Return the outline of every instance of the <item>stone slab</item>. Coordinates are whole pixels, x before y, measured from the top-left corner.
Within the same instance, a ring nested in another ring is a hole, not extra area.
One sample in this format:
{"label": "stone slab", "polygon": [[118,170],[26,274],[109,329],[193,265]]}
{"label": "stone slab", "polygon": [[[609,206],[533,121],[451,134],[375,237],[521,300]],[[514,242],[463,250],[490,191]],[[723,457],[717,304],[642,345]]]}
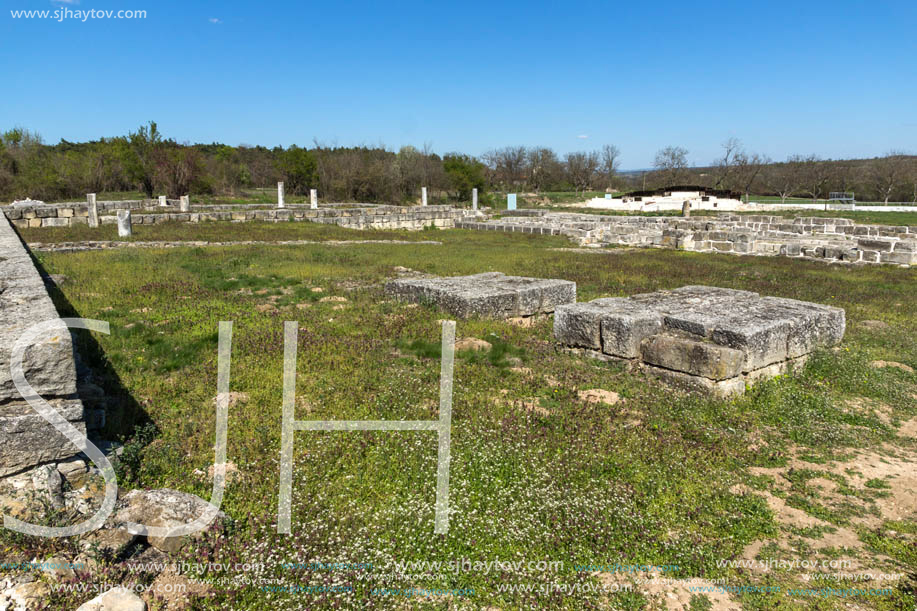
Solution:
{"label": "stone slab", "polygon": [[[78,449],[31,408],[28,404],[23,402],[0,404],[0,477],[19,472],[37,465],[69,458],[78,453]],[[65,400],[53,399],[47,402],[62,416],[82,434],[86,434],[84,419],[84,407],[78,399]]]}
{"label": "stone slab", "polygon": [[672,386],[685,390],[709,395],[722,398],[744,394],[745,390],[745,381],[743,377],[739,376],[720,381],[715,381],[708,378],[689,374],[664,368],[644,364],[643,367],[646,372]]}
{"label": "stone slab", "polygon": [[428,303],[441,308],[460,318],[475,316],[498,319],[533,315],[554,312],[558,306],[576,301],[576,284],[572,281],[512,276],[508,276],[498,272],[488,272],[467,276],[393,280],[385,286],[386,293],[398,299],[418,303]]}

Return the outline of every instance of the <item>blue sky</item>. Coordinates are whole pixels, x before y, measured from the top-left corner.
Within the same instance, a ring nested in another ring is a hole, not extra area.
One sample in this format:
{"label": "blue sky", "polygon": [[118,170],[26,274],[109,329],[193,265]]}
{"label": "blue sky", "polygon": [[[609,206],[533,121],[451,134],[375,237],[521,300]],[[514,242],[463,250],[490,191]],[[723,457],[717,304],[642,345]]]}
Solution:
{"label": "blue sky", "polygon": [[[77,141],[124,134],[152,118],[166,135],[180,141],[280,145],[339,144],[431,145],[436,152],[461,151],[476,154],[509,144],[548,145],[560,153],[598,148],[607,142],[620,146],[623,168],[648,168],[656,150],[667,145],[684,146],[694,164],[711,162],[727,137],[739,137],[747,148],[781,160],[794,152],[832,157],[875,156],[895,148],[917,152],[917,2],[666,2],[325,2],[185,2],[138,0],[4,0],[0,19],[0,129],[20,125],[40,132],[47,142]],[[147,18],[137,20],[93,19],[12,19],[11,9],[147,10]]]}

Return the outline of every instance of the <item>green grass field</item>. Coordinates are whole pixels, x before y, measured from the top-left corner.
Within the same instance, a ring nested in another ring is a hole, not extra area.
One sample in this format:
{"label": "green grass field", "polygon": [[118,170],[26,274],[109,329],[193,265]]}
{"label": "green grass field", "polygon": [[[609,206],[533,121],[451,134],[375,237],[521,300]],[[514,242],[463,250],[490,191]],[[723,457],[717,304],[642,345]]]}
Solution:
{"label": "green grass field", "polygon": [[[853,560],[859,572],[905,573],[916,570],[914,514],[886,514],[888,500],[906,499],[916,463],[917,375],[896,367],[872,368],[875,359],[917,367],[917,272],[890,266],[851,268],[782,258],[715,255],[658,250],[564,253],[565,239],[466,231],[360,232],[306,223],[138,227],[134,239],[180,239],[193,229],[195,239],[365,239],[379,236],[441,240],[443,245],[255,246],[126,250],[37,255],[45,271],[67,277],[53,294],[63,314],[108,320],[113,333],[79,340],[107,394],[124,399],[108,417],[108,437],[124,439],[129,449],[119,468],[122,487],[174,487],[209,499],[210,483],[194,474],[212,463],[218,322],[234,321],[231,390],[247,396],[230,411],[228,456],[241,472],[241,481],[229,484],[223,506],[230,520],[180,554],[188,562],[245,562],[265,565],[263,573],[220,571],[195,576],[213,582],[212,596],[195,601],[198,609],[635,609],[665,608],[666,587],[647,593],[626,574],[577,570],[579,565],[678,565],[666,578],[719,580],[747,591],[728,594],[747,609],[913,609],[915,577],[894,581],[889,594],[840,597],[787,592],[789,588],[816,587],[799,570],[726,568],[723,560]],[[745,289],[844,307],[849,328],[841,348],[812,357],[803,373],[762,383],[740,398],[724,401],[680,394],[615,364],[575,357],[556,348],[550,317],[530,327],[479,319],[457,321],[457,336],[488,340],[490,353],[460,352],[456,357],[450,482],[451,527],[447,535],[433,535],[436,435],[422,432],[297,432],[295,444],[293,536],[277,535],[283,321],[299,320],[297,419],[436,419],[441,311],[387,300],[380,287],[400,266],[442,276],[492,271],[577,281],[579,301],[699,284]],[[563,567],[433,571],[409,577],[394,575],[396,561],[561,561]],[[4,529],[0,544],[31,558],[69,551],[74,542],[16,537]],[[380,595],[377,588],[473,589],[473,593],[428,596]],[[366,562],[371,570],[284,569],[281,563]],[[347,587],[345,591],[266,592],[257,578],[297,587]],[[594,388],[618,393],[617,404],[591,402],[581,393]],[[718,594],[691,593],[691,609],[717,608]],[[860,455],[878,463],[911,465],[911,475],[859,463]],[[55,595],[50,608],[72,608],[90,597]],[[104,570],[108,582],[126,578],[124,565],[112,559]],[[27,240],[54,241],[54,230],[23,231]],[[748,586],[780,588],[780,592],[750,592]],[[620,582],[634,591],[600,591]],[[137,420],[154,424],[135,433]]]}

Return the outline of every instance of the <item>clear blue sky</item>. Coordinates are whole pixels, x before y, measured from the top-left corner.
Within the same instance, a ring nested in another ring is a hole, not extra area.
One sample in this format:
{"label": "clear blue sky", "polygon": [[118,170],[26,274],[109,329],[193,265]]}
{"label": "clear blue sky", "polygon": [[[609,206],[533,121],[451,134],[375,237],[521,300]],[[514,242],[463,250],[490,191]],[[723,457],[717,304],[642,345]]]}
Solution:
{"label": "clear blue sky", "polygon": [[[718,155],[721,142],[735,135],[750,149],[780,160],[793,153],[815,153],[826,157],[875,156],[894,148],[917,152],[917,3],[910,1],[703,2],[667,1],[626,3],[501,1],[479,2],[299,2],[103,0],[4,0],[0,23],[0,130],[17,125],[36,130],[49,142],[123,135],[152,118],[166,135],[179,141],[280,145],[339,144],[431,145],[439,153],[457,150],[473,154],[511,144],[546,145],[562,153],[615,143],[623,152],[623,168],[649,167],[655,151],[669,144],[687,147],[691,163],[707,163]],[[12,19],[10,9],[147,10],[146,20]]]}

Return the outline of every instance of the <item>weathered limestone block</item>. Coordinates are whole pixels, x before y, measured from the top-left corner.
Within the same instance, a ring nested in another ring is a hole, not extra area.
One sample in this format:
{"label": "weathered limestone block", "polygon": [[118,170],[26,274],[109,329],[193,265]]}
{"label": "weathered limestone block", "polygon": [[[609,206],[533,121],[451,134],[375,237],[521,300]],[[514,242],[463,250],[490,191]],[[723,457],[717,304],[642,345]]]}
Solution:
{"label": "weathered limestone block", "polygon": [[906,265],[917,264],[917,253],[909,252],[880,252],[880,262],[885,263],[903,264]]}
{"label": "weathered limestone block", "polygon": [[722,380],[734,377],[741,373],[745,355],[741,351],[712,343],[673,335],[653,335],[642,342],[641,355],[644,362],[661,367],[715,380]]}
{"label": "weathered limestone block", "polygon": [[419,279],[400,279],[389,282],[386,286],[386,293],[399,299],[420,303],[431,303],[461,318],[466,318],[474,315],[491,318],[501,318],[525,316],[553,312],[558,305],[575,302],[576,296],[576,284],[570,281],[508,276],[498,272],[490,272],[468,276]]}
{"label": "weathered limestone block", "polygon": [[[13,384],[10,371],[10,355],[15,342],[30,327],[38,323],[59,318],[42,281],[21,243],[5,219],[0,219],[0,404],[9,401],[22,399]],[[65,325],[60,322],[25,351],[22,363],[25,377],[39,394],[53,396],[67,396],[76,393],[75,373],[71,335]]]}
{"label": "weathered limestone block", "polygon": [[644,365],[643,370],[674,387],[713,396],[719,398],[725,398],[745,394],[745,380],[741,376],[719,381],[712,380],[706,377],[693,375],[678,371],[648,365]]}
{"label": "weathered limestone block", "polygon": [[857,248],[868,250],[885,251],[889,252],[893,250],[895,244],[893,240],[870,239],[864,239],[862,238],[857,240]]}
{"label": "weathered limestone block", "polygon": [[761,303],[775,311],[782,311],[791,322],[792,329],[787,338],[787,356],[792,359],[809,353],[818,348],[836,345],[842,340],[845,332],[845,311],[840,308],[785,298],[766,296],[761,298]]}
{"label": "weathered limestone block", "polygon": [[714,342],[740,350],[744,353],[743,371],[747,372],[777,362],[784,360],[788,357],[787,346],[793,325],[790,320],[769,314],[766,310],[759,308],[752,309],[730,317],[718,325],[711,337]]}
{"label": "weathered limestone block", "polygon": [[[214,506],[193,494],[170,489],[154,489],[150,490],[131,490],[120,501],[107,523],[120,530],[126,530],[125,523],[129,522],[172,529],[185,525],[213,512]],[[167,552],[176,552],[192,538],[201,537],[201,531],[188,535],[164,536],[147,536],[148,543],[159,550]],[[217,512],[214,520],[226,518],[223,512]]]}
{"label": "weathered limestone block", "polygon": [[[0,476],[12,474],[40,464],[66,459],[80,451],[38,414],[25,402],[0,404]],[[52,399],[47,402],[63,417],[81,433],[85,435],[84,408],[78,399]]]}
{"label": "weathered limestone block", "polygon": [[710,337],[723,313],[728,311],[737,300],[750,300],[758,297],[757,293],[713,287],[690,285],[673,290],[630,296],[630,300],[643,304],[651,311],[659,313],[663,318],[665,326],[701,337]]}
{"label": "weathered limestone block", "polygon": [[554,334],[556,339],[563,344],[570,346],[582,347],[594,350],[602,350],[602,343],[601,322],[603,317],[608,315],[610,302],[620,303],[627,300],[620,298],[609,298],[607,299],[598,299],[591,302],[560,305],[555,309],[554,318]]}
{"label": "weathered limestone block", "polygon": [[[640,343],[644,338],[661,330],[663,326],[663,317],[656,312],[649,310],[642,304],[620,299],[620,303],[608,304],[608,300],[597,300],[604,302],[605,312],[601,319],[601,334],[602,344],[600,349],[606,354],[623,358],[634,358],[640,355]],[[607,305],[613,305],[613,312],[608,312]]]}

